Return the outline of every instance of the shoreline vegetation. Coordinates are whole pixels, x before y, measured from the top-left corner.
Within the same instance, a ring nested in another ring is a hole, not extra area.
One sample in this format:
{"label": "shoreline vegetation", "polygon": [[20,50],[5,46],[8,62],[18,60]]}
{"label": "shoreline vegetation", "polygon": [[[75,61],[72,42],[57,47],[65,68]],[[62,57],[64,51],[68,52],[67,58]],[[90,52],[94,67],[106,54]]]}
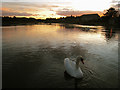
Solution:
{"label": "shoreline vegetation", "polygon": [[71,16],[73,15],[69,16],[60,18],[56,19],[57,18],[47,18],[43,20],[44,19],[40,19],[30,18],[22,17],[22,18],[14,16],[14,17],[5,16],[1,17],[0,18],[2,18],[2,26],[9,26],[24,25],[31,25],[45,23],[51,24],[52,23],[61,23],[74,24],[87,25],[102,26],[109,26],[116,27],[120,27],[120,16],[118,12],[119,11],[117,11],[113,8],[109,8],[111,9],[108,9],[106,13],[105,12],[104,16],[101,17],[97,14],[85,14],[81,16]]}

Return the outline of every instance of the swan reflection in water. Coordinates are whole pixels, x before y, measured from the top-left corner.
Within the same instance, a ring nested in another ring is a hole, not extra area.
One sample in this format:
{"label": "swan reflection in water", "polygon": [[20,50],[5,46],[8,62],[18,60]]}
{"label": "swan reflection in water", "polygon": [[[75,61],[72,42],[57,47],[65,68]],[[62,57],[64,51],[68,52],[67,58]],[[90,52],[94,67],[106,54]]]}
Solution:
{"label": "swan reflection in water", "polygon": [[77,79],[79,78],[75,78],[71,76],[65,71],[64,72],[64,79],[68,81],[73,80],[74,80],[74,84],[75,88],[78,88],[78,83],[82,81],[84,79],[82,78]]}

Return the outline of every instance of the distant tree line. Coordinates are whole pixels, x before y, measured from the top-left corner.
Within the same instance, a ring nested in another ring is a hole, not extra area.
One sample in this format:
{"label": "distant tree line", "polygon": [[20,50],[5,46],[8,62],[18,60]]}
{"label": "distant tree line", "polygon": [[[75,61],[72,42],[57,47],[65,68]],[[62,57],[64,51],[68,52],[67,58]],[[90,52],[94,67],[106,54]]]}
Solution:
{"label": "distant tree line", "polygon": [[21,17],[17,17],[13,16],[15,17],[4,16],[3,18],[2,16],[2,24],[3,26],[16,25],[21,25],[34,24],[38,24],[40,22],[34,18],[28,18],[24,17],[20,18]]}

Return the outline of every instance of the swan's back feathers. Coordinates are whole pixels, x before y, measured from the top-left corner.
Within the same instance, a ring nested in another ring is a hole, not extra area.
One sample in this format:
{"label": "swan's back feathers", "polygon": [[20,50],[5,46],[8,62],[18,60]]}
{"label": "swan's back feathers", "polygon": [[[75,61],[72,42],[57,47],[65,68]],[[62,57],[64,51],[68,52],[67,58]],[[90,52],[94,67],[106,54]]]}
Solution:
{"label": "swan's back feathers", "polygon": [[69,58],[65,58],[64,61],[64,65],[67,73],[74,77],[78,78],[82,78],[83,76],[83,74],[80,68],[76,68],[76,62],[75,61],[71,61]]}

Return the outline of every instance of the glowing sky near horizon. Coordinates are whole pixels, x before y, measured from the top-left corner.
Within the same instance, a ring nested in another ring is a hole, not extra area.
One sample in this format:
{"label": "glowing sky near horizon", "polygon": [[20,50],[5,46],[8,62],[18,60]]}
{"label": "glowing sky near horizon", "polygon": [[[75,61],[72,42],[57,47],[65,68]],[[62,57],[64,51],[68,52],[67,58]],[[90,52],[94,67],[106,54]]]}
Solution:
{"label": "glowing sky near horizon", "polygon": [[46,18],[52,17],[53,19],[53,17],[57,18],[70,15],[74,15],[76,16],[84,14],[97,13],[102,14],[104,10],[109,9],[111,6],[111,2],[114,0],[3,0],[2,3],[2,15],[5,16],[24,16],[28,17],[43,18],[43,19]]}

